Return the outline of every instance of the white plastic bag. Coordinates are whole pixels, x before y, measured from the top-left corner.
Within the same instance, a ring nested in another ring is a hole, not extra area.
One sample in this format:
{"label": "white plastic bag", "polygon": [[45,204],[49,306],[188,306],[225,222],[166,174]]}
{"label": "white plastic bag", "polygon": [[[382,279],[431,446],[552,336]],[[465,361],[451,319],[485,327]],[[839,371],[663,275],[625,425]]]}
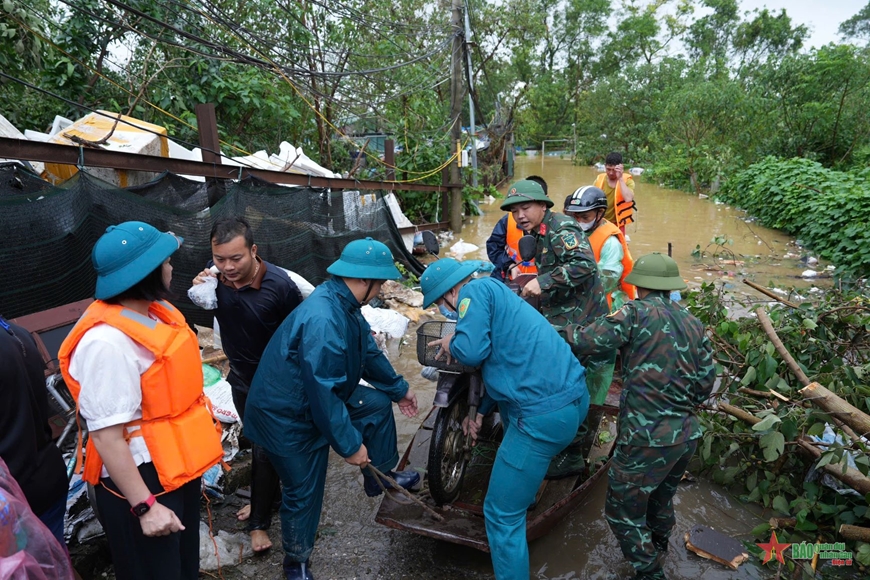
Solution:
{"label": "white plastic bag", "polygon": [[294,272],[284,268],[280,268],[285,271],[296,285],[304,300],[314,291],[314,286],[304,278]]}
{"label": "white plastic bag", "polygon": [[218,282],[217,275],[219,271],[214,265],[210,270],[213,276],[207,277],[203,283],[193,285],[187,292],[188,296],[193,303],[206,310],[213,310],[217,308],[217,301],[216,290]]}

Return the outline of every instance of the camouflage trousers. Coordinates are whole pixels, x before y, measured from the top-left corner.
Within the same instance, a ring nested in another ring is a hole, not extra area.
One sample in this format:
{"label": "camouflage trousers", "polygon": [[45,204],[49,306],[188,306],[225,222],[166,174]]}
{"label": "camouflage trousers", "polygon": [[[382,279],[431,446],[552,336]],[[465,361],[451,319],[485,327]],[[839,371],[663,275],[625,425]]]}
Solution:
{"label": "camouflage trousers", "polygon": [[675,523],[673,500],[679,482],[697,446],[697,440],[666,447],[642,447],[627,445],[617,445],[609,473],[609,482],[605,505],[605,516],[616,538],[625,557],[637,572],[664,579],[662,564],[663,556],[654,545],[654,539],[658,542],[666,542]]}
{"label": "camouflage trousers", "polygon": [[586,371],[585,378],[590,397],[590,404],[603,405],[612,382],[617,353],[614,349],[610,354],[584,357],[580,360]]}

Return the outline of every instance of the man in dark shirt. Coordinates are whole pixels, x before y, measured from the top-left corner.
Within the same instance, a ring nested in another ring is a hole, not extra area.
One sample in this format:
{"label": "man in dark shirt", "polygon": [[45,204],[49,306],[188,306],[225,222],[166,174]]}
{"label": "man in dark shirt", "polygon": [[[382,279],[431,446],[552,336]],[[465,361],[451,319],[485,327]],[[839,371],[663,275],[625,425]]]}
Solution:
{"label": "man in dark shirt", "polygon": [[0,426],[0,455],[24,493],[31,509],[49,529],[64,547],[63,527],[67,493],[67,480],[64,462],[60,451],[52,441],[48,418],[48,402],[44,371],[45,365],[34,341],[27,330],[0,317],[0,402]]}
{"label": "man in dark shirt", "polygon": [[[246,401],[250,385],[266,346],[274,333],[290,312],[302,302],[302,296],[296,285],[285,271],[259,258],[250,225],[243,218],[223,218],[214,224],[211,234],[213,258],[206,269],[194,279],[193,284],[202,283],[207,276],[213,276],[209,268],[215,265],[220,272],[216,292],[218,303],[216,315],[221,331],[221,343],[231,365],[227,379],[231,386],[235,406],[243,422]],[[279,478],[261,447],[253,445],[251,505],[239,511],[239,519],[248,519],[254,552],[270,549],[271,545],[267,532],[271,521],[271,506],[279,491]]]}

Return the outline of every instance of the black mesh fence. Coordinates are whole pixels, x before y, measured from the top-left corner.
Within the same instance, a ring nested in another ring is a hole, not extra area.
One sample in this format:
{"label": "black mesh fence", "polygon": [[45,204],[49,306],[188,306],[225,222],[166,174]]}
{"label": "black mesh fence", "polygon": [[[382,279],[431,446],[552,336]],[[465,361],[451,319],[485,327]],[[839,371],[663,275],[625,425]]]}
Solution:
{"label": "black mesh fence", "polygon": [[366,193],[280,186],[253,179],[225,184],[209,185],[168,174],[146,185],[121,190],[81,171],[55,188],[15,164],[0,165],[0,261],[5,267],[5,282],[0,289],[0,313],[11,319],[93,296],[96,275],[90,260],[91,248],[109,225],[132,220],[144,221],[163,231],[171,231],[185,239],[184,245],[173,256],[173,291],[178,295],[174,301],[190,322],[210,326],[213,315],[192,305],[185,295],[194,276],[202,270],[211,256],[209,236],[214,221],[224,216],[243,216],[250,222],[261,257],[296,272],[316,285],[327,278],[326,268],[339,257],[343,247],[350,241],[368,236],[386,243],[400,262],[417,275],[423,267],[406,249],[381,192]]}

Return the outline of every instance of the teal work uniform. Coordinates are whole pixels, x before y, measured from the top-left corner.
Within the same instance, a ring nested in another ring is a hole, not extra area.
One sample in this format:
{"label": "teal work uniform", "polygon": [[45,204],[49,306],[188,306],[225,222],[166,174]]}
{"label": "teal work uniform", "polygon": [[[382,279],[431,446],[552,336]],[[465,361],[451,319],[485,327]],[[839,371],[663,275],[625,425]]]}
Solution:
{"label": "teal work uniform", "polygon": [[569,444],[587,413],[589,400],[582,366],[572,354],[568,345],[537,311],[494,278],[471,280],[460,289],[458,308],[459,318],[449,346],[451,355],[464,365],[479,367],[487,390],[480,409],[484,414],[497,403],[505,426],[505,434],[496,456],[484,505],[485,522],[496,578],[500,580],[527,580],[529,576],[528,547],[525,534],[527,509],[532,503],[552,458]]}
{"label": "teal work uniform", "polygon": [[[587,237],[573,218],[547,210],[541,224],[531,232],[537,237],[536,263],[538,270],[537,280],[541,288],[541,312],[559,332],[569,324],[584,324],[609,312],[606,297],[595,258]],[[606,393],[612,379],[615,351],[579,358],[586,370],[586,379],[589,392],[595,394],[597,399],[600,392]]]}
{"label": "teal work uniform", "polygon": [[[305,562],[312,551],[322,505],[329,447],[345,458],[355,454],[364,443],[373,465],[384,472],[391,470],[398,461],[395,423],[391,403],[400,401],[408,391],[408,384],[393,368],[372,337],[370,327],[361,314],[360,304],[342,279],[331,279],[321,285],[285,319],[266,347],[251,385],[245,412],[246,437],[266,450],[281,479],[283,490],[281,513],[283,544],[286,555],[296,562]],[[360,379],[364,379],[375,388],[359,385]]]}
{"label": "teal work uniform", "polygon": [[638,572],[653,578],[664,578],[660,558],[674,524],[673,499],[679,482],[702,434],[695,408],[709,397],[714,384],[716,373],[711,346],[702,323],[684,308],[670,299],[667,291],[653,291],[644,298],[628,302],[619,310],[584,327],[568,326],[565,332],[575,351],[582,354],[592,354],[619,348],[623,359],[623,380],[616,447],[610,471],[605,516],[625,555]]}

